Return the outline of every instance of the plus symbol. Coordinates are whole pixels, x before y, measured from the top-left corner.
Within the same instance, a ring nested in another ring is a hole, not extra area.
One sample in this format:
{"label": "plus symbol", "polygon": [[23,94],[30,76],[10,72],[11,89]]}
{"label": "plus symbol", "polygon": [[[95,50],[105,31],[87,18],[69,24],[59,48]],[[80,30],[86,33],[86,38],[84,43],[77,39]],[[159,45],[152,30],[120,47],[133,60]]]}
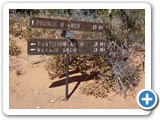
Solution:
{"label": "plus symbol", "polygon": [[146,105],[148,105],[150,100],[151,102],[152,100],[152,98],[149,98],[149,94],[146,94],[145,98],[141,98],[143,99],[141,100],[146,102]]}

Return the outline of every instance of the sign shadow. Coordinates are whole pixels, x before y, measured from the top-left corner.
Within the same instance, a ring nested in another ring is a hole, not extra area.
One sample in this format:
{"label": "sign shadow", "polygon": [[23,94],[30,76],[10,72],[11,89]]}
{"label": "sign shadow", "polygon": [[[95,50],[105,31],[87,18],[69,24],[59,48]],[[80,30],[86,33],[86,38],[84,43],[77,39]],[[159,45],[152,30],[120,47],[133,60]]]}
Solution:
{"label": "sign shadow", "polygon": [[[68,97],[69,99],[76,90],[79,86],[81,82],[84,82],[94,79],[94,78],[96,74],[90,74],[92,75],[85,74],[81,74],[83,75],[78,75],[70,77],[69,78],[68,82],[69,84],[75,82],[77,82],[72,91],[69,93]],[[59,79],[59,80],[52,83],[49,87],[50,88],[60,87],[61,86],[66,85],[66,78],[62,78],[63,79]],[[69,72],[72,74],[76,72],[74,71]],[[63,75],[60,77],[61,78],[63,76]]]}

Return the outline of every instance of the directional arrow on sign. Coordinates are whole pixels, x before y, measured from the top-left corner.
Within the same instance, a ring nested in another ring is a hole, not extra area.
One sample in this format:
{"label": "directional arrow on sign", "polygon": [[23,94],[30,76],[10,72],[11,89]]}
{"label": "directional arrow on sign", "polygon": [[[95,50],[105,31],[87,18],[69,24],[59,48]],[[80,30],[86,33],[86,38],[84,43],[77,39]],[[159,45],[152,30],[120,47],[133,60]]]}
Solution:
{"label": "directional arrow on sign", "polygon": [[31,48],[30,51],[35,51],[36,49]]}
{"label": "directional arrow on sign", "polygon": [[36,43],[30,43],[31,47],[32,46],[36,45]]}

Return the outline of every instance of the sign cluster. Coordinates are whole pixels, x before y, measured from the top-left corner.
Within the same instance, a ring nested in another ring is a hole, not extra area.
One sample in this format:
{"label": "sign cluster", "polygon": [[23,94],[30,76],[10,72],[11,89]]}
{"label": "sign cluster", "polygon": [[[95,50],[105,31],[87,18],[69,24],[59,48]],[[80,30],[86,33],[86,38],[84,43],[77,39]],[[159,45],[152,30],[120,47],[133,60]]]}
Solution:
{"label": "sign cluster", "polygon": [[[43,55],[64,54],[68,53],[75,54],[104,54],[106,51],[106,41],[101,39],[97,40],[86,40],[88,39],[81,40],[69,39],[71,40],[65,39],[30,39],[28,42],[28,54],[31,55]],[[73,34],[73,32],[67,30],[83,31],[98,32],[102,32],[104,28],[103,24],[101,23],[88,22],[76,21],[63,20],[44,18],[40,18],[34,17],[30,19],[30,26],[34,28],[40,28],[57,29],[61,29],[71,34],[66,34],[67,38],[71,38]]]}
{"label": "sign cluster", "polygon": [[32,39],[28,40],[28,49],[27,51],[29,55],[47,55],[62,54],[66,54],[66,87],[65,98],[66,100],[69,98],[68,94],[68,90],[69,70],[69,54],[105,54],[106,52],[107,45],[105,40],[86,40],[88,39],[80,40],[72,39],[73,33],[71,30],[80,31],[100,32],[103,32],[104,27],[102,23],[85,22],[79,21],[62,20],[43,18],[35,18],[35,17],[30,19],[30,26],[34,28],[44,28],[55,29],[59,29],[63,30],[61,34],[62,38],[63,37],[68,39]]}

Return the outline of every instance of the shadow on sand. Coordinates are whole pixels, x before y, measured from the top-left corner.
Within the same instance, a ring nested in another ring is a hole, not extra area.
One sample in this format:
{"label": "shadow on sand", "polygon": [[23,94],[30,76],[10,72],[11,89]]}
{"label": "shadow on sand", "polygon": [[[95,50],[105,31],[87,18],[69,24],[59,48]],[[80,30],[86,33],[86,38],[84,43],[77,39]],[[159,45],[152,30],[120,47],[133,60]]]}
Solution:
{"label": "shadow on sand", "polygon": [[[77,83],[71,92],[70,91],[69,98],[70,98],[72,94],[73,94],[80,84],[82,82],[88,81],[95,78],[93,77],[97,74],[90,74],[92,75],[84,74],[86,75],[81,75],[69,77],[68,83],[71,84],[69,83],[77,82]],[[66,80],[67,79],[62,77],[66,77],[64,76],[67,74],[62,74],[64,75],[61,75],[59,80],[56,81],[51,84],[49,88],[58,87],[64,85],[66,85]],[[74,74],[80,72],[76,70],[72,71],[71,72],[70,70],[69,75]],[[64,79],[60,79],[62,78],[63,78]]]}

